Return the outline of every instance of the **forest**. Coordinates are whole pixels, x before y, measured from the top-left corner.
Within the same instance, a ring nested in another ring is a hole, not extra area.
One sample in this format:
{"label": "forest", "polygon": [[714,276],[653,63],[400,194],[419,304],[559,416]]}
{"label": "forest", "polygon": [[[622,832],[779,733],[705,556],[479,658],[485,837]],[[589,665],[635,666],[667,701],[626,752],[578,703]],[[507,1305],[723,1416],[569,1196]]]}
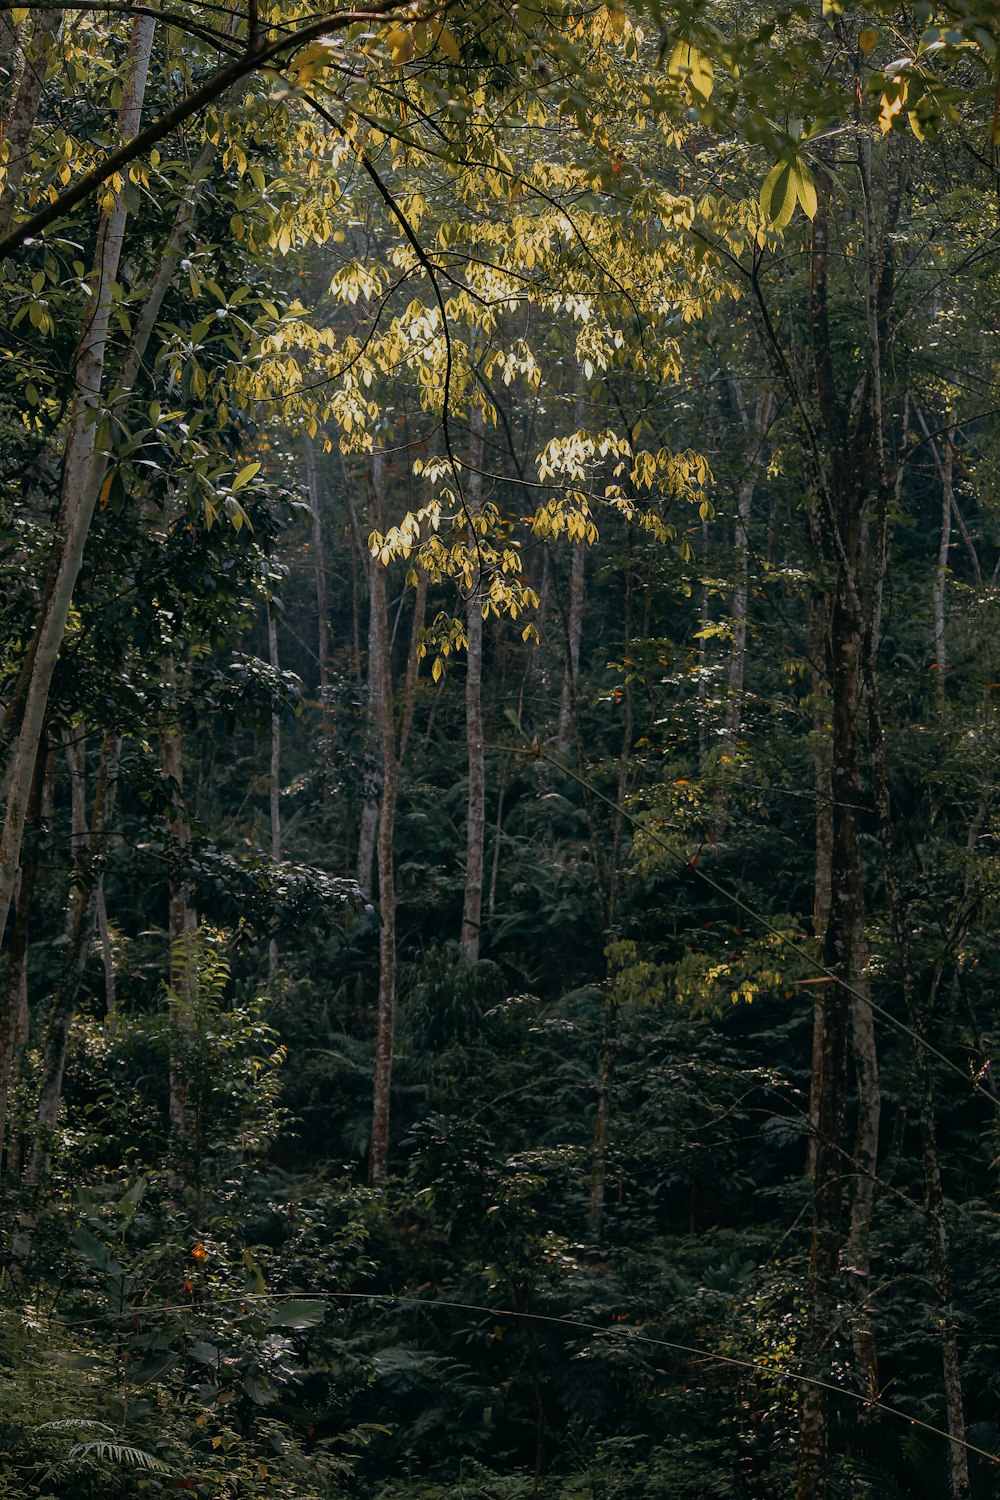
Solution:
{"label": "forest", "polygon": [[0,1495],[26,1500],[194,1496],[233,1500],[979,1500],[1000,1496],[1000,1090],[991,1062],[1000,1034],[1000,769],[1000,13],[994,0],[261,0],[1,0],[0,72]]}

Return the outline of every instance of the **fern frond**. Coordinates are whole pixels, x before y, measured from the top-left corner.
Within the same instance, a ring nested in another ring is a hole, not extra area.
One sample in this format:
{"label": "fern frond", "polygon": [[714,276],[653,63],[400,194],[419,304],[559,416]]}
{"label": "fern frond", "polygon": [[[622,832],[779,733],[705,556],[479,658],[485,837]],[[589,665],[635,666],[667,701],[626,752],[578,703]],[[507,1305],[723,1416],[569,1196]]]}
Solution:
{"label": "fern frond", "polygon": [[75,1444],[68,1452],[68,1459],[80,1461],[94,1458],[150,1471],[164,1473],[169,1472],[169,1466],[155,1456],[140,1448],[104,1439],[96,1439],[88,1442]]}
{"label": "fern frond", "polygon": [[96,1420],[73,1417],[68,1417],[39,1424],[36,1430],[43,1431],[74,1431],[83,1430],[98,1431],[110,1434],[114,1434],[114,1429],[107,1424]]}

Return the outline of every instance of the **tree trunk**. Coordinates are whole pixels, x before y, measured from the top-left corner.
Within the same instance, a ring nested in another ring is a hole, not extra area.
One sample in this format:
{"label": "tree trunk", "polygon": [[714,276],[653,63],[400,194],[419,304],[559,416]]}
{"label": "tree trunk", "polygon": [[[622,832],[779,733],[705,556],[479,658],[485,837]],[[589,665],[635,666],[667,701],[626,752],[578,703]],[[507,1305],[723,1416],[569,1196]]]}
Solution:
{"label": "tree trunk", "polygon": [[567,657],[561,698],[557,742],[557,750],[566,756],[572,748],[584,610],[587,542],[575,542],[572,547],[572,559],[567,626]]}
{"label": "tree trunk", "polygon": [[363,773],[363,789],[364,795],[358,839],[357,882],[366,899],[372,899],[380,804],[379,767],[376,759],[377,739],[381,722],[379,643],[372,602],[369,597],[368,666],[368,683],[367,706],[368,730],[366,737]]}
{"label": "tree trunk", "polygon": [[828,1405],[826,1389],[812,1382],[826,1378],[828,1350],[836,1316],[842,1230],[843,1141],[850,990],[857,973],[859,924],[863,922],[857,813],[860,785],[858,770],[857,709],[860,684],[862,624],[852,578],[842,568],[834,601],[831,633],[835,644],[832,688],[833,728],[832,769],[833,803],[831,862],[831,906],[824,946],[824,962],[840,981],[820,988],[820,1088],[816,1105],[817,1123],[813,1202],[813,1229],[810,1262],[810,1302],[806,1341],[808,1382],[802,1387],[800,1414],[797,1500],[825,1500],[827,1489]]}
{"label": "tree trunk", "polygon": [[941,964],[922,995],[910,950],[905,899],[898,871],[892,825],[892,810],[876,657],[877,635],[868,658],[868,702],[872,774],[893,932],[898,953],[907,1021],[914,1035],[913,1065],[919,1110],[922,1162],[931,1256],[932,1280],[938,1307],[943,1380],[949,1438],[949,1481],[952,1500],[967,1500],[970,1488],[960,1353],[955,1319],[945,1201],[937,1147],[933,1076],[926,1047],[930,1011],[940,977]]}
{"label": "tree trunk", "polygon": [[749,527],[756,484],[763,462],[767,435],[775,409],[774,395],[768,390],[757,397],[752,418],[747,409],[737,380],[733,384],[748,448],[743,475],[737,492],[737,516],[734,531],[734,549],[736,556],[736,583],[730,609],[733,635],[730,657],[724,731],[726,740],[734,744],[739,734],[745,675],[749,580]]}
{"label": "tree trunk", "polygon": [[[281,722],[280,709],[272,703],[270,723],[269,809],[270,815],[270,839],[272,865],[277,866],[281,860],[280,786],[281,778]],[[275,676],[279,670],[277,622],[273,601],[269,601],[267,615],[269,663]],[[278,949],[276,937],[272,937],[269,943],[269,980],[273,983],[277,975],[278,963]]]}
{"label": "tree trunk", "polygon": [[99,876],[105,860],[108,829],[113,815],[122,743],[121,736],[109,731],[104,734],[96,780],[89,832],[76,860],[76,884],[71,901],[67,927],[67,942],[59,982],[51,1003],[42,1045],[42,1061],[36,1133],[25,1175],[27,1184],[37,1184],[45,1169],[51,1137],[57,1122],[70,1029],[75,1016],[79,991],[94,930]]}
{"label": "tree trunk", "polygon": [[[69,413],[60,508],[43,595],[32,641],[13,695],[4,740],[15,739],[0,854],[0,936],[6,925],[19,860],[26,812],[55,667],[97,497],[92,477],[96,465],[95,444],[112,302],[112,284],[117,277],[127,215],[123,194],[118,194],[110,213],[100,218],[94,263],[92,299],[75,359],[75,394]],[[133,23],[130,44],[130,60],[118,122],[120,134],[127,140],[137,134],[155,25],[153,18],[140,15]]]}
{"label": "tree trunk", "polygon": [[311,524],[312,559],[314,572],[317,625],[318,680],[321,698],[325,699],[329,683],[329,611],[326,582],[326,574],[316,457],[312,440],[306,435],[304,444]]}
{"label": "tree trunk", "polygon": [[[748,444],[743,473],[737,492],[737,515],[734,530],[735,573],[736,579],[730,607],[732,635],[723,728],[724,743],[734,748],[739,738],[744,695],[749,589],[749,531],[753,500],[758,476],[763,462],[766,438],[774,412],[774,398],[770,391],[758,395],[752,417],[747,408],[737,379],[732,384],[743,428]],[[727,803],[725,780],[721,780],[715,799],[715,819],[712,842],[719,846],[725,834]]]}
{"label": "tree trunk", "polygon": [[416,688],[419,671],[419,654],[420,638],[425,622],[428,585],[427,572],[418,565],[410,640],[400,710],[398,761],[400,768],[404,762],[411,732],[416,701]]}
{"label": "tree trunk", "polygon": [[[344,464],[344,475],[355,557],[366,573],[369,585],[369,609],[367,651],[367,682],[366,731],[364,739],[363,784],[363,801],[358,840],[357,883],[367,900],[372,897],[380,808],[379,764],[382,717],[381,693],[382,689],[381,636],[385,633],[385,650],[389,649],[387,619],[381,625],[371,595],[372,581],[378,576],[384,580],[384,574],[376,571],[376,565],[363,541],[349,484],[349,477]],[[374,455],[369,476],[369,530],[374,529],[370,519],[373,509],[381,513],[382,456]],[[373,497],[373,486],[377,486],[377,494]]]}
{"label": "tree trunk", "polygon": [[[560,754],[568,755],[573,745],[577,687],[578,680],[584,608],[587,542],[573,542],[568,613],[566,619],[566,660],[562,690],[557,738],[557,749]],[[586,415],[586,397],[582,390],[577,395],[574,414],[574,428],[579,432],[583,427]]]}
{"label": "tree trunk", "polygon": [[709,740],[708,701],[708,630],[711,623],[711,593],[708,568],[709,536],[708,520],[706,515],[701,521],[701,573],[702,581],[699,604],[699,627],[697,649],[697,690],[698,760],[699,770],[703,769],[707,755]]}
{"label": "tree trunk", "polygon": [[[378,865],[380,928],[376,1052],[373,1088],[372,1124],[368,1174],[371,1185],[380,1186],[385,1180],[388,1163],[391,1091],[396,1003],[396,902],[394,876],[394,834],[398,785],[385,567],[374,556],[369,563],[371,627],[370,632],[370,673],[372,661],[377,685],[377,719],[381,745],[381,800],[378,812]],[[369,487],[369,525],[372,530],[382,529],[382,457],[378,452],[372,457]]]}
{"label": "tree trunk", "polygon": [[936,681],[937,693],[943,700],[946,690],[947,658],[945,624],[946,616],[945,597],[949,560],[952,514],[955,507],[954,484],[954,428],[949,428],[943,456],[939,460],[942,495],[940,541],[933,588],[933,603]]}
{"label": "tree trunk", "polygon": [[617,1002],[614,996],[614,976],[608,979],[608,990],[605,1003],[593,1141],[588,1213],[588,1228],[591,1241],[596,1242],[600,1237],[606,1196],[607,1160],[610,1135],[615,1049],[615,1037],[617,1026]]}
{"label": "tree trunk", "polygon": [[[468,601],[467,620],[466,730],[468,765],[466,872],[460,943],[464,958],[470,965],[479,961],[484,870],[485,822],[485,756],[482,705],[483,594],[485,582],[480,576],[476,581]],[[470,516],[477,518],[482,503],[482,475],[484,444],[482,407],[474,406],[470,415],[469,472],[466,501]]]}
{"label": "tree trunk", "polygon": [[[16,907],[6,972],[4,977],[0,1018],[0,1175],[2,1175],[6,1123],[11,1082],[15,1071],[15,1060],[28,1039],[29,1018],[27,986],[31,907],[40,869],[40,853],[37,835],[30,840],[28,857],[24,861],[16,888]],[[28,818],[29,826],[39,821],[46,757],[43,753],[38,759],[29,803]]]}
{"label": "tree trunk", "polygon": [[132,392],[138,380],[144,358],[166,295],[182,258],[183,252],[193,230],[201,188],[218,153],[218,143],[208,140],[196,158],[165,243],[147,295],[136,318],[130,343],[124,359],[117,384],[124,395]]}
{"label": "tree trunk", "polygon": [[25,51],[17,92],[0,134],[7,145],[6,176],[0,199],[0,234],[5,233],[10,223],[22,179],[30,158],[30,137],[35,124],[51,51],[58,40],[63,20],[63,7],[54,7],[36,11],[31,41]]}
{"label": "tree trunk", "polygon": [[[816,935],[823,939],[828,924],[831,898],[831,869],[833,836],[828,687],[829,677],[829,621],[831,602],[827,594],[818,594],[810,601],[809,644],[811,663],[813,756],[816,798],[814,900],[813,924]],[[819,1102],[822,1091],[823,1026],[825,1015],[825,1004],[819,987],[814,1001],[806,1174],[811,1177],[815,1172],[819,1124]]]}
{"label": "tree trunk", "polygon": [[116,988],[116,971],[114,951],[107,908],[103,872],[99,878],[97,894],[97,919],[105,977],[105,997],[106,1019],[112,1023],[117,1011]]}
{"label": "tree trunk", "polygon": [[[931,1247],[932,1277],[939,1314],[942,1369],[949,1439],[949,1481],[952,1500],[968,1500],[970,1484],[960,1352],[955,1318],[945,1203],[936,1138],[936,1119],[933,1081],[925,1048],[919,1044],[915,1048],[915,1067],[919,1100],[922,1157],[927,1215]],[[926,1013],[918,1013],[914,1027],[922,1043],[926,1036]]]}
{"label": "tree trunk", "polygon": [[[609,968],[606,984],[601,1049],[598,1067],[597,1096],[593,1137],[588,1213],[588,1230],[592,1242],[600,1239],[606,1195],[607,1163],[612,1115],[615,1053],[618,1013],[615,972]],[[634,731],[634,695],[632,683],[626,679],[624,694],[625,709],[620,750],[614,814],[608,859],[603,867],[607,875],[603,882],[605,931],[610,938],[616,927],[625,821],[624,810],[628,790],[630,760]],[[633,633],[633,608],[634,574],[630,565],[625,572],[623,610],[623,655],[627,654]],[[592,808],[588,808],[592,831],[592,843],[596,845],[600,838]],[[644,623],[643,634],[648,635],[648,619]],[[582,739],[576,723],[578,742]]]}
{"label": "tree trunk", "polygon": [[[817,1046],[820,1082],[817,1101],[809,1314],[805,1342],[807,1377],[801,1392],[797,1500],[827,1500],[828,1395],[820,1381],[828,1379],[830,1346],[837,1326],[838,1285],[843,1234],[844,1125],[849,1016],[862,1024],[859,1045],[864,1049],[863,1013],[866,1008],[867,955],[861,847],[858,815],[862,805],[859,710],[864,660],[865,622],[861,596],[861,562],[865,509],[881,436],[873,376],[867,376],[853,417],[837,389],[827,304],[829,181],[824,177],[812,229],[809,308],[813,378],[826,441],[826,456],[815,455],[816,483],[822,506],[816,529],[836,578],[830,617],[831,790],[830,911],[824,941],[824,962],[836,981],[821,988]],[[856,1178],[855,1209],[863,1216],[867,1205],[864,1158]],[[874,1378],[871,1347],[865,1347],[862,1376],[866,1388]],[[871,1120],[867,1118],[861,1130],[864,1151],[871,1143]],[[867,1232],[859,1222],[855,1232],[866,1246]],[[873,1102],[867,1093],[861,1111]],[[879,361],[872,350],[872,369]]]}
{"label": "tree trunk", "polygon": [[[194,938],[198,925],[196,912],[190,907],[184,874],[175,868],[170,877],[168,916],[169,968],[168,981],[168,1015],[170,1034],[169,1092],[169,1120],[175,1144],[189,1166],[197,1169],[197,1123],[190,1095],[190,1055],[196,1032],[199,977]],[[159,730],[161,770],[171,786],[171,814],[168,831],[174,845],[177,864],[182,862],[191,842],[191,827],[184,797],[183,742],[179,721],[175,662],[169,658],[162,661],[163,699]]]}

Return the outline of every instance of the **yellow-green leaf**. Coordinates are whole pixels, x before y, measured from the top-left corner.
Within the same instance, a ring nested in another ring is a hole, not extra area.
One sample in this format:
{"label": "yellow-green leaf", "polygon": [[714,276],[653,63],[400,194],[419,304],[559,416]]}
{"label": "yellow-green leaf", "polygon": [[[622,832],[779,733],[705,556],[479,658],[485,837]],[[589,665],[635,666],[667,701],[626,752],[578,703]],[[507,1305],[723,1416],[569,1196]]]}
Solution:
{"label": "yellow-green leaf", "polygon": [[714,69],[711,59],[696,47],[684,42],[679,42],[674,48],[668,64],[668,75],[673,79],[687,85],[692,96],[700,102],[706,102],[711,95],[714,85]]}
{"label": "yellow-green leaf", "polygon": [[460,51],[458,43],[454,35],[447,26],[442,24],[437,36],[438,44],[450,59],[457,62],[460,58]]}
{"label": "yellow-green leaf", "polygon": [[817,191],[811,174],[807,166],[802,162],[796,162],[794,167],[796,196],[804,212],[810,220],[814,219],[817,210],[818,202]]}
{"label": "yellow-green leaf", "polygon": [[233,492],[237,491],[245,487],[254,478],[261,468],[261,462],[254,462],[246,465],[240,470],[233,482],[231,488]]}
{"label": "yellow-green leaf", "polygon": [[774,227],[783,228],[790,222],[797,201],[796,180],[792,163],[779,162],[769,172],[762,186],[760,196],[760,206],[766,221]]}
{"label": "yellow-green leaf", "polygon": [[414,46],[412,29],[408,27],[394,27],[387,37],[387,44],[392,54],[392,62],[399,67],[409,61],[413,55]]}

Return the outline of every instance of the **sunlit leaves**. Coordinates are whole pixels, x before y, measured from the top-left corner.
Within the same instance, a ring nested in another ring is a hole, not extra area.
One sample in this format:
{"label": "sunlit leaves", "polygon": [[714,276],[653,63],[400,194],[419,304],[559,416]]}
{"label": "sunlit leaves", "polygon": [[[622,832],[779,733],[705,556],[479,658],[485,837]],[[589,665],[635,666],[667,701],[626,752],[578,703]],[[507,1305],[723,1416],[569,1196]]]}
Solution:
{"label": "sunlit leaves", "polygon": [[761,188],[760,205],[765,222],[778,229],[783,229],[789,224],[797,205],[801,206],[808,218],[814,218],[817,208],[817,191],[811,174],[805,163],[799,158],[778,162],[767,175]]}
{"label": "sunlit leaves", "polygon": [[906,98],[906,87],[904,83],[891,93],[884,93],[881,98],[881,105],[878,118],[878,124],[881,131],[886,133],[892,129],[895,121],[902,111]]}
{"label": "sunlit leaves", "polygon": [[675,46],[668,62],[668,75],[683,86],[692,102],[706,103],[711,96],[714,85],[714,68],[711,58],[694,45],[681,41]]}

